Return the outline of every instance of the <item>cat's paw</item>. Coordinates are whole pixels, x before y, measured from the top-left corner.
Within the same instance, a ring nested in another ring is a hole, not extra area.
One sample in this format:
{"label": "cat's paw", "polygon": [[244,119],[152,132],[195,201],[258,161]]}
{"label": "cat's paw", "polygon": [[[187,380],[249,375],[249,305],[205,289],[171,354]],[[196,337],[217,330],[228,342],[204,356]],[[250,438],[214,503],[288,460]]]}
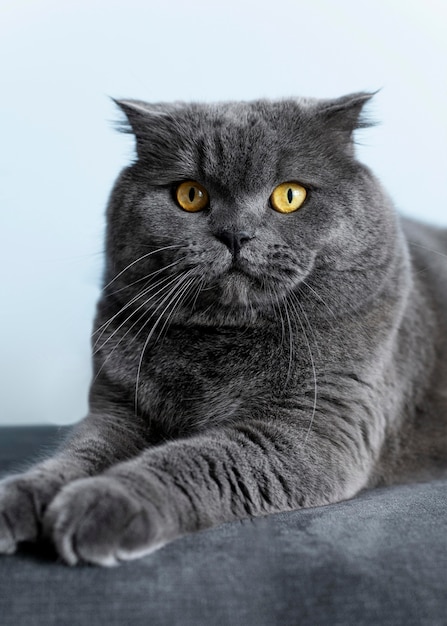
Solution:
{"label": "cat's paw", "polygon": [[113,566],[125,561],[141,557],[155,550],[165,542],[161,540],[161,529],[156,512],[149,509],[148,503],[142,503],[134,496],[116,479],[111,477],[102,476],[78,480],[65,487],[51,503],[44,520],[45,532],[52,539],[60,556],[70,565],[81,563],[89,563],[104,566]]}
{"label": "cat's paw", "polygon": [[47,479],[39,473],[30,471],[30,472],[5,479],[0,482],[0,554],[10,554],[15,552],[19,543],[26,541],[35,541],[40,533],[42,515],[47,505],[54,495],[55,489],[51,479]]}

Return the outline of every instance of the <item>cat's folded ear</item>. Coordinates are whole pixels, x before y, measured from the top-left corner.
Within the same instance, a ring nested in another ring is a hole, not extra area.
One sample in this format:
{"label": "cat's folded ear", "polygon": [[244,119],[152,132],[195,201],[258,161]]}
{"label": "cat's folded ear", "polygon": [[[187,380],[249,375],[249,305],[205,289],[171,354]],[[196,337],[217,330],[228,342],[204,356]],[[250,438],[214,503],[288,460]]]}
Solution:
{"label": "cat's folded ear", "polygon": [[118,106],[125,115],[131,128],[131,132],[137,132],[141,126],[146,126],[151,118],[160,118],[171,112],[179,106],[174,103],[170,104],[162,103],[153,103],[153,104],[142,101],[131,99],[118,99],[112,98],[113,102]]}
{"label": "cat's folded ear", "polygon": [[361,128],[366,128],[375,125],[375,122],[365,115],[364,107],[377,92],[368,93],[366,92],[359,92],[331,100],[320,100],[317,107],[317,117],[327,132],[332,133],[340,143],[344,144],[348,149],[352,144],[352,137],[354,131]]}
{"label": "cat's folded ear", "polygon": [[152,104],[137,100],[117,99],[111,98],[125,115],[125,120],[118,122],[117,127],[119,131],[132,134],[136,137],[137,151],[140,156],[143,149],[147,151],[152,145],[153,149],[161,148],[172,141],[172,137],[168,127],[172,124],[172,113],[179,108],[180,104],[176,103],[169,104],[161,103]]}

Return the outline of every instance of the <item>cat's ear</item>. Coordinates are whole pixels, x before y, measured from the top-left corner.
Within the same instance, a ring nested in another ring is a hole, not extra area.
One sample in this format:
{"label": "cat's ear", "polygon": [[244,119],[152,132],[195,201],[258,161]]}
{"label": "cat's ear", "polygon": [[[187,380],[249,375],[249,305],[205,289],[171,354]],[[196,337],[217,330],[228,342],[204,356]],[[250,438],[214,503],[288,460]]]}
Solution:
{"label": "cat's ear", "polygon": [[333,134],[346,148],[352,147],[352,140],[353,132],[358,129],[372,126],[376,123],[372,121],[365,115],[364,107],[376,93],[359,92],[359,93],[350,94],[337,99],[320,101],[317,110],[317,114],[326,131]]}
{"label": "cat's ear", "polygon": [[148,146],[161,147],[167,143],[171,139],[168,127],[172,112],[179,105],[173,104],[166,104],[162,103],[152,104],[137,100],[117,99],[112,99],[125,115],[125,120],[118,123],[117,127],[119,131],[133,134],[136,139],[137,154],[141,157],[142,150],[147,151]]}
{"label": "cat's ear", "polygon": [[118,99],[112,98],[113,102],[118,106],[125,115],[131,132],[136,132],[147,125],[151,118],[161,117],[167,114],[172,106],[161,103],[152,104],[137,100],[129,99]]}

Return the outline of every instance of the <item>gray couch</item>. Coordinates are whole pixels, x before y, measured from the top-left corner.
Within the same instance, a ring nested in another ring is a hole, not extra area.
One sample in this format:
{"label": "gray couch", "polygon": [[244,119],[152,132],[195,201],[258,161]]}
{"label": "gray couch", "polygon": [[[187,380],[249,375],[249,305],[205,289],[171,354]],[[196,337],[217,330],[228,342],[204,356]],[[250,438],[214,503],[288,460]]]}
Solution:
{"label": "gray couch", "polygon": [[[146,558],[110,570],[86,566],[70,568],[58,561],[49,546],[25,546],[19,555],[0,557],[0,626],[75,626],[80,625],[131,626],[188,626],[355,625],[396,626],[447,625],[447,476],[427,483],[390,487],[364,492],[352,500],[333,505],[229,524],[176,541]],[[50,452],[60,434],[55,427],[0,428],[0,473],[21,469],[24,463]]]}

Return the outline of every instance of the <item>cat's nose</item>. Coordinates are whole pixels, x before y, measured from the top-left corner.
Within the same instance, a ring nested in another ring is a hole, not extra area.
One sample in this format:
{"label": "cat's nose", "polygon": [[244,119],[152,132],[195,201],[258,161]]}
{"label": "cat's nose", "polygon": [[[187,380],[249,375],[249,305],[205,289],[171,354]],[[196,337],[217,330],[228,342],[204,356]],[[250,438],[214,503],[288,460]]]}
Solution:
{"label": "cat's nose", "polygon": [[246,231],[241,231],[235,232],[227,230],[221,230],[216,233],[216,237],[226,245],[230,251],[233,256],[237,256],[239,254],[241,247],[251,239],[253,238],[253,235]]}

